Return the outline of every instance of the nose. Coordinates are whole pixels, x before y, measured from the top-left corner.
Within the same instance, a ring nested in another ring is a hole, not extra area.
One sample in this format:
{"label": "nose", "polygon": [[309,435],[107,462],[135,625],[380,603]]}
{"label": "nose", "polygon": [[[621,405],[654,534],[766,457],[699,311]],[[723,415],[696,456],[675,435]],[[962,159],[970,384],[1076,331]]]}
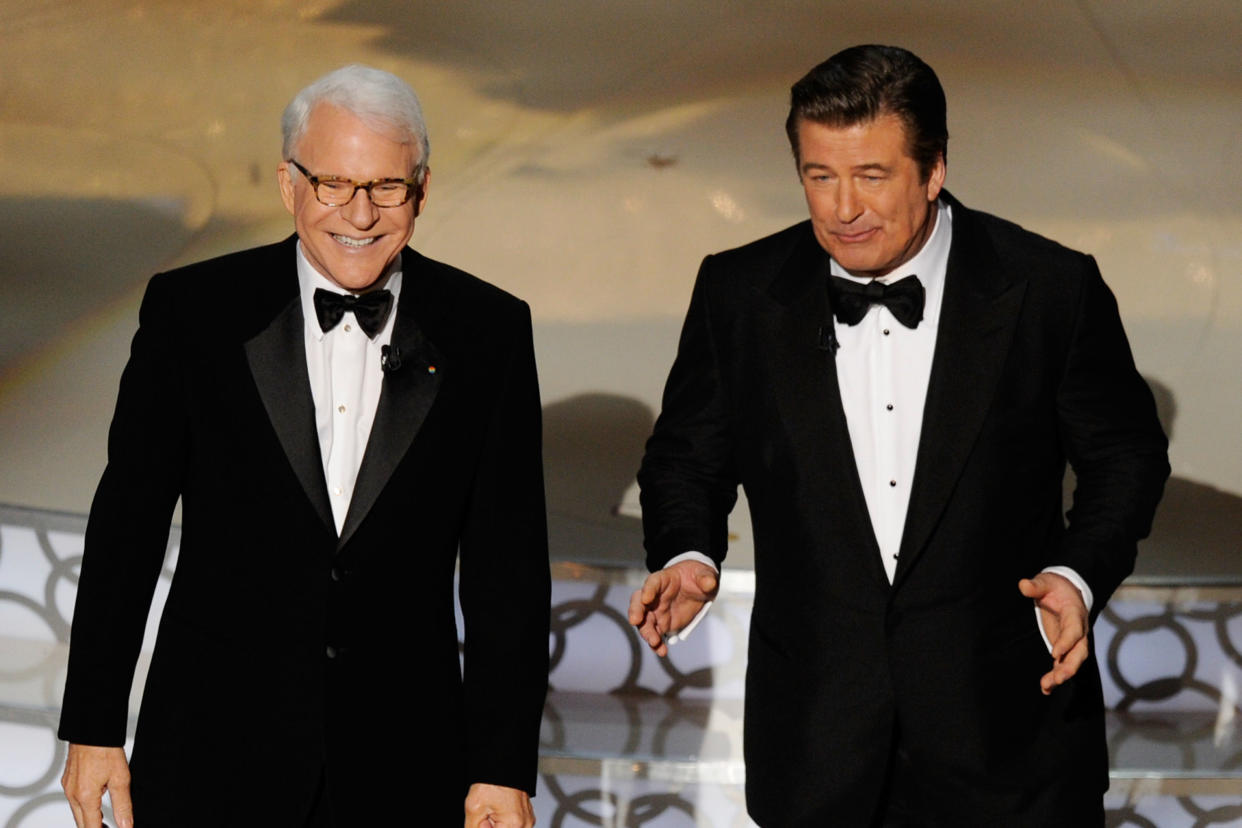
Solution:
{"label": "nose", "polygon": [[836,204],[836,217],[840,223],[847,224],[857,219],[862,212],[861,202],[853,191],[853,185],[846,177],[838,184]]}
{"label": "nose", "polygon": [[379,219],[379,209],[372,202],[367,190],[360,188],[355,191],[350,201],[338,208],[343,218],[358,229],[366,229],[373,225]]}

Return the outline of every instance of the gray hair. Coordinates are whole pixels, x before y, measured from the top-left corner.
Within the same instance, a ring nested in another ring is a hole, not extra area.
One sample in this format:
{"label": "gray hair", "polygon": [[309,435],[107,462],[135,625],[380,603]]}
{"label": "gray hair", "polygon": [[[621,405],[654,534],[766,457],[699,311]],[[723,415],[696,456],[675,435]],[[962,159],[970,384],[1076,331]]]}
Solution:
{"label": "gray hair", "polygon": [[290,159],[297,144],[305,132],[310,115],[316,106],[322,103],[334,105],[351,113],[373,130],[394,137],[402,143],[417,143],[421,151],[415,176],[421,184],[428,164],[430,145],[420,103],[414,90],[402,79],[388,72],[359,64],[350,64],[320,77],[304,88],[290,101],[282,116],[282,158]]}

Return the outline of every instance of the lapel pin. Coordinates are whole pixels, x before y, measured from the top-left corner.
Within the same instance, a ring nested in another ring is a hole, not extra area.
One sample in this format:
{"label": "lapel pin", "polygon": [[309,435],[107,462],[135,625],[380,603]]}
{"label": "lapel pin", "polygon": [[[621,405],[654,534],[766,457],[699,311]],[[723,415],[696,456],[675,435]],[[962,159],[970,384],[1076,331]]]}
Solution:
{"label": "lapel pin", "polygon": [[437,370],[436,366],[434,365],[429,365],[427,369],[428,373],[431,374],[435,374]]}

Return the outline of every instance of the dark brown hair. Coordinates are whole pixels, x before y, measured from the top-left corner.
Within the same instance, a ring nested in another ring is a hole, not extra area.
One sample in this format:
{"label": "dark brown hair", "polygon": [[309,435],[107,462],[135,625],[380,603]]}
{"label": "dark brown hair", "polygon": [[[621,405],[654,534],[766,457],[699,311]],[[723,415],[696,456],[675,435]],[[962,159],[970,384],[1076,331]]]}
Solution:
{"label": "dark brown hair", "polygon": [[836,127],[845,127],[868,122],[884,115],[894,115],[903,122],[907,138],[907,152],[917,163],[925,181],[939,158],[947,158],[946,100],[943,89],[934,71],[913,53],[898,47],[875,45],[859,45],[840,51],[813,69],[791,87],[791,107],[786,123],[786,129],[796,161],[800,165],[798,126],[805,120]]}

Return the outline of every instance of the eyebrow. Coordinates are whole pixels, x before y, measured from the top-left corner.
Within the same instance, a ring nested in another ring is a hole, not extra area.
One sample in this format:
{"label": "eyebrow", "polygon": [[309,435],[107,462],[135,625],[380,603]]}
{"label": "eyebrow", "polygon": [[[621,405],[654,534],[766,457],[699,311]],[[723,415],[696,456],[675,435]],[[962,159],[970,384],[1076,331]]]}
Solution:
{"label": "eyebrow", "polygon": [[[850,168],[850,173],[854,175],[861,173],[882,173],[887,174],[892,173],[893,169],[886,164],[882,164],[877,161],[872,161],[872,163],[855,165]],[[808,161],[803,165],[801,170],[804,175],[821,171],[826,171],[831,174],[832,168],[826,164],[816,164],[815,161]]]}
{"label": "eyebrow", "polygon": [[[891,172],[892,168],[884,164],[877,162],[868,163],[857,165],[851,168],[852,172],[878,171],[885,172]],[[828,165],[811,162],[807,162],[802,165],[802,171],[807,172],[818,170],[823,170],[832,171]]]}

